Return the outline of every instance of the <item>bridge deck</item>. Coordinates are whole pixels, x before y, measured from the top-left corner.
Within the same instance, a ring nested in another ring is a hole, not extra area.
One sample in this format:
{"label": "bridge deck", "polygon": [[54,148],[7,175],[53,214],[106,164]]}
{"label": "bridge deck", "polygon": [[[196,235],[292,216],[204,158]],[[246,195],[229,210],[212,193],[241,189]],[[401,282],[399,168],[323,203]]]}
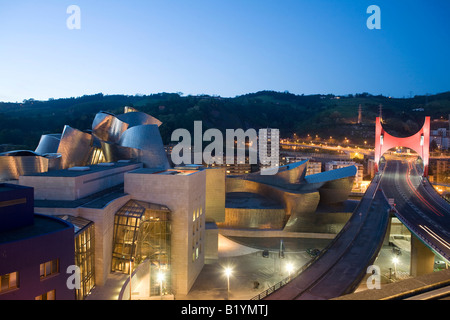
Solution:
{"label": "bridge deck", "polygon": [[382,192],[378,190],[379,176],[376,177],[367,190],[363,198],[350,219],[341,231],[327,248],[301,273],[294,279],[278,290],[265,297],[266,300],[304,300],[330,299],[353,291],[366,273],[367,268],[375,259],[382,244],[387,229],[390,207]]}

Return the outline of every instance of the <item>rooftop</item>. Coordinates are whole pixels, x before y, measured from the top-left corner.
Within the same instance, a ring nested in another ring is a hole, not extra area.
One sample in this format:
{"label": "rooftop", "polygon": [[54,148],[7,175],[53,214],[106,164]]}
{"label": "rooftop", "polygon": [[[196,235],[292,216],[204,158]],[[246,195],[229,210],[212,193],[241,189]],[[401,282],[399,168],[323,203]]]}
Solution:
{"label": "rooftop", "polygon": [[0,232],[0,243],[5,243],[17,241],[35,237],[46,234],[65,229],[72,228],[72,225],[61,220],[57,218],[52,217],[38,214],[34,214],[34,224],[27,226],[7,231]]}
{"label": "rooftop", "polygon": [[27,187],[15,184],[1,183],[0,184],[0,192],[4,192],[11,191],[19,189],[24,189],[29,187]]}
{"label": "rooftop", "polygon": [[185,175],[183,176],[194,174],[203,170],[182,169],[166,169],[162,170],[157,168],[141,168],[129,172],[129,173],[144,174],[148,174],[169,175]]}
{"label": "rooftop", "polygon": [[92,223],[94,223],[93,222],[87,219],[81,217],[77,217],[69,215],[57,215],[58,218],[71,223],[74,227],[75,234],[76,234],[81,231],[86,227]]}
{"label": "rooftop", "polygon": [[71,208],[84,207],[98,209],[104,208],[108,203],[120,197],[125,196],[123,183],[108,189],[106,189],[101,191],[80,199],[74,200],[34,200],[35,207],[56,208]]}
{"label": "rooftop", "polygon": [[127,161],[117,161],[119,162],[101,163],[96,165],[92,165],[79,167],[73,167],[68,169],[58,170],[54,170],[46,172],[29,174],[28,176],[35,176],[58,177],[76,177],[90,174],[110,170],[116,168],[126,167],[127,166],[136,164],[139,162]]}

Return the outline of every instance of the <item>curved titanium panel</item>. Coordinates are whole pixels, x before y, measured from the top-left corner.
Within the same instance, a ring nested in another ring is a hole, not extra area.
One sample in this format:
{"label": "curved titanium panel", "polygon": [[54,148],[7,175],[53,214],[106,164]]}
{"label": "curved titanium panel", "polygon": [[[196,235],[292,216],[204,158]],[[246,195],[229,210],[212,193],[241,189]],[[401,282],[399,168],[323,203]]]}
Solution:
{"label": "curved titanium panel", "polygon": [[104,141],[114,142],[118,142],[120,138],[124,131],[128,129],[128,124],[119,120],[117,117],[111,114],[103,112],[98,112],[95,117],[92,124],[92,132],[95,136]]}
{"label": "curved titanium panel", "polygon": [[347,200],[350,193],[352,189],[355,178],[353,175],[352,177],[348,177],[340,179],[327,182],[322,186],[319,190],[321,198],[321,203],[327,204],[338,203]]}
{"label": "curved titanium panel", "polygon": [[36,149],[35,148],[35,152],[42,155],[42,154],[51,153],[56,153],[58,149],[61,137],[61,134],[49,134],[45,135],[42,135],[40,139],[39,143]]}
{"label": "curved titanium panel", "polygon": [[157,125],[140,125],[138,126],[132,127],[125,131],[120,138],[119,145],[123,147],[138,149],[142,151],[139,161],[143,163],[145,167],[169,169],[170,167],[167,155],[165,151],[161,136]]}
{"label": "curved titanium panel", "polygon": [[133,127],[141,125],[156,125],[159,127],[162,123],[161,121],[145,113],[141,112],[128,112],[117,116],[118,119],[128,124],[130,128]]}
{"label": "curved titanium panel", "polygon": [[291,190],[287,190],[277,187],[254,181],[246,180],[238,178],[227,178],[226,183],[226,189],[227,193],[232,192],[246,192],[255,193],[281,203],[284,206],[287,223],[283,229],[287,231],[295,231],[299,230],[306,219],[315,212],[320,200],[320,196],[318,191],[306,192],[296,192]]}
{"label": "curved titanium panel", "polygon": [[43,157],[37,156],[0,156],[0,181],[16,180],[22,175],[26,175],[45,172],[48,170],[48,159]]}
{"label": "curved titanium panel", "polygon": [[143,154],[142,150],[134,148],[124,147],[117,144],[111,143],[105,141],[101,141],[101,148],[106,162],[116,162],[120,160],[137,160],[141,158]]}
{"label": "curved titanium panel", "polygon": [[283,229],[285,222],[285,212],[284,207],[281,203],[255,193],[243,192],[231,192],[226,194],[225,223],[217,223],[219,228],[233,228],[276,229]]}
{"label": "curved titanium panel", "polygon": [[91,150],[92,144],[93,139],[91,134],[83,132],[66,125],[64,129],[59,147],[57,152],[62,155],[61,164],[61,169],[66,169],[75,166],[81,166],[85,165],[89,156]]}
{"label": "curved titanium panel", "polygon": [[312,186],[319,190],[321,198],[321,203],[328,204],[342,202],[348,199],[348,196],[352,189],[355,177],[357,173],[357,166],[350,166],[307,176],[305,178],[307,185],[305,186]]}
{"label": "curved titanium panel", "polygon": [[286,165],[279,167],[277,173],[273,175],[262,175],[258,172],[252,173],[245,176],[245,179],[280,187],[288,189],[298,188],[298,184],[303,181],[306,173],[308,159],[304,161],[302,161]]}
{"label": "curved titanium panel", "polygon": [[61,168],[61,162],[62,158],[61,154],[57,153],[48,153],[41,155],[45,158],[48,159],[48,171],[55,170],[60,170]]}

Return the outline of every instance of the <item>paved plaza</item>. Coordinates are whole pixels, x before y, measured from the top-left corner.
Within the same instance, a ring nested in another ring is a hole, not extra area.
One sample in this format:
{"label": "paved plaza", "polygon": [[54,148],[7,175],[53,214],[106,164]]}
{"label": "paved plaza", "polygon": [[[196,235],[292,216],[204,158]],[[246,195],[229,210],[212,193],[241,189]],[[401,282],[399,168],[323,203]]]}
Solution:
{"label": "paved plaza", "polygon": [[[313,258],[305,251],[309,248],[323,249],[330,240],[324,239],[291,238],[284,240],[284,258],[280,258],[279,252],[280,240],[276,238],[261,238],[257,239],[251,238],[236,238],[238,241],[233,241],[219,234],[219,259],[205,264],[188,295],[163,296],[162,299],[193,300],[248,300],[274,285],[290,275],[286,265],[292,264],[295,269],[299,269]],[[409,239],[395,239],[391,237],[394,241],[396,246],[402,250],[400,255],[395,254],[391,246],[383,246],[374,264],[380,267],[382,276],[381,281],[382,285],[404,279],[409,278]],[[123,284],[129,276],[125,274],[111,273],[105,285],[94,289],[85,300],[117,300]],[[144,277],[136,287],[132,289],[132,300],[149,300],[148,289],[148,278]],[[230,277],[230,291],[227,290],[227,279],[224,273],[226,267],[232,268],[232,273]],[[395,267],[391,259],[396,256],[400,259]],[[364,279],[357,291],[366,289]],[[245,244],[245,240],[253,244],[253,248]],[[268,256],[263,253],[265,249],[269,252]],[[152,301],[161,297],[151,297]]]}

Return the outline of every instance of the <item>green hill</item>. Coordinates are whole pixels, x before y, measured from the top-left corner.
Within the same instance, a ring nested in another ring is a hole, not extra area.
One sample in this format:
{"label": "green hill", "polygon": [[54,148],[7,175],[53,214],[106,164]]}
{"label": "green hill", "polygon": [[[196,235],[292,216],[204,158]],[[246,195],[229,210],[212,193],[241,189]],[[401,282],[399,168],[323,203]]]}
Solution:
{"label": "green hill", "polygon": [[[204,95],[194,96],[183,96],[177,93],[162,93],[143,96],[111,95],[98,94],[74,98],[54,99],[46,101],[26,100],[21,103],[0,103],[0,145],[9,144],[2,149],[19,147],[34,150],[42,133],[61,133],[65,124],[81,130],[90,129],[93,118],[99,110],[122,114],[124,106],[132,106],[161,120],[163,124],[160,128],[164,142],[169,143],[172,131],[178,128],[185,128],[192,131],[194,120],[203,120],[203,129],[216,128],[223,130],[241,128],[279,128],[282,137],[288,137],[295,133],[299,136],[313,135],[332,136],[338,139],[347,137],[355,143],[374,138],[374,123],[381,105],[385,128],[392,134],[399,136],[407,136],[416,132],[421,126],[426,115],[430,116],[434,119],[447,118],[450,113],[450,92],[433,95],[399,99],[382,96],[375,96],[365,93],[344,96],[324,95],[296,95],[286,92],[263,91],[230,98]],[[357,125],[358,109],[360,104],[362,109],[362,125]]]}

